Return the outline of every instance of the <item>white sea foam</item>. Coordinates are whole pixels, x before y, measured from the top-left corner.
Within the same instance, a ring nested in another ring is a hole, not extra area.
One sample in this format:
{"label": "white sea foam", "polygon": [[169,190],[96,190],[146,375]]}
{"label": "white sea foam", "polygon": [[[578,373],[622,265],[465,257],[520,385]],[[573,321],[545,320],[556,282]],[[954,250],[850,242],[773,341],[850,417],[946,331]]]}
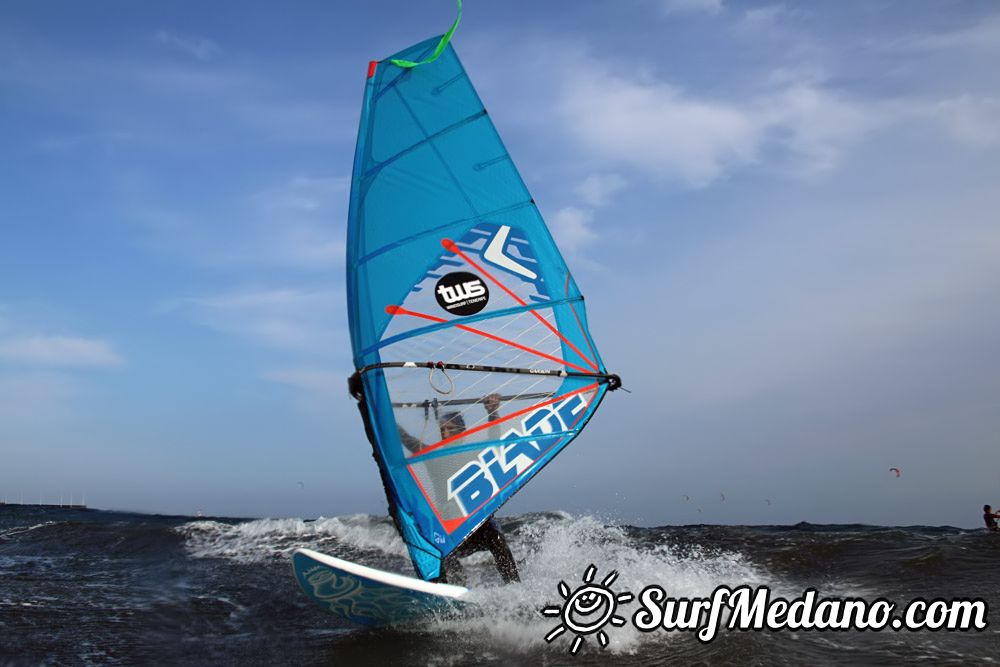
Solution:
{"label": "white sea foam", "polygon": [[262,519],[234,524],[205,520],[191,522],[176,528],[184,536],[189,554],[200,558],[224,558],[242,562],[260,562],[288,557],[296,548],[305,547],[335,553],[345,548],[377,551],[389,556],[406,557],[406,548],[390,521],[365,515],[352,515],[306,521],[299,519]]}
{"label": "white sea foam", "polygon": [[[620,574],[609,588],[615,593],[630,592],[636,596],[646,585],[659,584],[673,597],[709,597],[716,587],[723,584],[773,584],[772,577],[736,553],[685,548],[683,552],[662,544],[644,544],[634,539],[621,527],[605,525],[593,517],[574,518],[549,516],[525,524],[508,536],[509,544],[517,556],[522,581],[518,584],[500,586],[488,554],[479,554],[467,559],[471,591],[468,599],[479,606],[474,613],[460,619],[438,621],[439,629],[452,631],[503,651],[530,651],[545,647],[544,636],[561,621],[556,617],[543,617],[539,611],[544,607],[564,603],[558,587],[562,580],[571,592],[582,584],[585,572],[590,565],[596,566],[595,583],[599,583],[614,570]],[[632,626],[631,617],[639,607],[634,600],[619,606],[616,614],[627,621],[623,627],[605,626],[609,644],[605,650],[617,653],[632,653],[642,643],[668,640],[665,633],[642,633]],[[573,632],[567,631],[549,646],[549,651],[566,652],[573,639]],[[597,645],[595,635],[583,640],[594,649]]]}
{"label": "white sea foam", "polygon": [[0,532],[0,539],[8,539],[20,534],[26,533],[37,529],[59,524],[64,522],[52,521],[48,521],[40,523],[26,526],[19,526],[13,527],[5,531]]}
{"label": "white sea foam", "polygon": [[[543,638],[561,620],[539,614],[543,607],[563,604],[558,585],[564,581],[571,592],[581,585],[588,566],[596,566],[595,582],[601,582],[614,569],[620,574],[610,587],[614,593],[630,592],[636,596],[646,585],[659,584],[672,597],[708,597],[718,585],[767,584],[777,593],[789,594],[788,586],[737,552],[692,547],[678,548],[632,537],[625,528],[606,524],[594,517],[573,517],[562,512],[523,518],[506,536],[517,559],[522,582],[505,586],[501,584],[490,554],[484,551],[463,559],[471,591],[467,599],[474,606],[459,618],[433,620],[435,631],[447,633],[459,641],[476,642],[477,650],[503,653],[545,650],[559,655],[567,651],[574,636],[569,630],[548,646]],[[265,519],[233,524],[211,521],[194,521],[177,528],[185,536],[188,553],[195,557],[225,558],[241,562],[263,562],[287,559],[295,548],[304,546],[336,555],[352,551],[372,552],[365,564],[384,567],[385,560],[397,560],[400,572],[409,575],[405,547],[388,518],[354,515],[306,522],[298,519]],[[625,626],[604,628],[610,642],[605,651],[630,654],[646,643],[676,641],[677,633],[642,633],[634,628],[630,619],[639,606],[634,601],[620,605],[616,614],[626,620]],[[427,624],[417,624],[402,631],[427,632]],[[594,634],[584,640],[591,650],[598,650]]]}

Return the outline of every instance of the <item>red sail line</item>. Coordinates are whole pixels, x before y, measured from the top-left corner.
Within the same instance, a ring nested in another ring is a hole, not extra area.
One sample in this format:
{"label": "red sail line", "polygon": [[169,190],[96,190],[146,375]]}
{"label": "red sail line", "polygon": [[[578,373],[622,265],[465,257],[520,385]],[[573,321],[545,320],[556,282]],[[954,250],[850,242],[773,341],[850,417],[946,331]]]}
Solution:
{"label": "red sail line", "polygon": [[[582,373],[591,374],[592,371],[567,361],[532,348],[475,328],[460,324],[454,324],[456,328],[496,341],[550,360],[556,363],[570,367]],[[409,315],[440,323],[450,323],[454,321],[427,314],[409,310],[396,305],[386,306],[386,312],[393,315]]]}
{"label": "red sail line", "polygon": [[[485,275],[494,283],[503,290],[516,301],[519,305],[526,306],[526,302],[508,288],[483,267],[474,261],[461,251],[455,243],[449,239],[441,239],[442,246],[448,250],[458,255],[463,259]],[[563,336],[556,328],[537,312],[533,310],[529,311],[550,330],[555,334],[582,358],[594,371],[599,371],[598,366],[589,358],[585,355],[570,341]]]}
{"label": "red sail line", "polygon": [[571,396],[596,389],[600,383],[596,382],[582,388],[574,390],[540,403],[536,404],[466,430],[428,446],[413,453],[413,458],[426,454],[454,441],[529,412],[563,400]]}

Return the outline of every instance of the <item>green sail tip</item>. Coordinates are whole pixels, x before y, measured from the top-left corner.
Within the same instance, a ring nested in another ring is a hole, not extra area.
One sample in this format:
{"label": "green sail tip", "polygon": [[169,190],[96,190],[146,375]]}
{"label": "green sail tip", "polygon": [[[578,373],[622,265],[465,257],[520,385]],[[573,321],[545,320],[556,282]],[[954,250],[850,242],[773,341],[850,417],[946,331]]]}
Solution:
{"label": "green sail tip", "polygon": [[389,61],[395,65],[402,68],[411,68],[433,62],[439,57],[450,41],[459,24],[462,13],[462,0],[457,0],[457,15],[455,20],[448,31],[442,37],[432,54],[424,60],[417,62],[400,59],[393,59]]}

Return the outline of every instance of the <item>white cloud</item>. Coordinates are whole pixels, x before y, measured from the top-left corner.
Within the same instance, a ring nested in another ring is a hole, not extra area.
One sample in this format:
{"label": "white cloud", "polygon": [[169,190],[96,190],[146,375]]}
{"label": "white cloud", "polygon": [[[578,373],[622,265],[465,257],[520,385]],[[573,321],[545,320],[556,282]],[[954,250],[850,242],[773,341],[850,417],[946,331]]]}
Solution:
{"label": "white cloud", "polygon": [[262,257],[268,257],[276,263],[303,268],[322,269],[338,268],[343,264],[346,247],[344,231],[347,214],[347,195],[351,183],[346,177],[323,177],[297,176],[277,186],[251,195],[248,207],[256,218],[253,228],[256,234],[247,245],[248,254],[258,253]]}
{"label": "white cloud", "polygon": [[165,30],[159,30],[154,35],[154,40],[161,44],[202,61],[210,60],[221,52],[221,48],[214,42],[206,38],[194,36],[184,36]]}
{"label": "white cloud", "polygon": [[52,366],[82,366],[105,367],[122,365],[123,361],[108,342],[102,340],[63,336],[48,336],[36,335],[32,336],[0,340],[0,359],[18,363]]}
{"label": "white cloud", "polygon": [[187,298],[168,306],[167,310],[181,310],[203,325],[224,333],[246,339],[258,344],[307,352],[327,352],[340,350],[342,332],[333,322],[340,319],[343,308],[343,298],[340,291],[312,291],[297,289],[271,289],[267,290],[245,291],[206,297]]}
{"label": "white cloud", "polygon": [[593,217],[592,210],[570,206],[558,210],[547,221],[559,246],[568,252],[575,253],[583,246],[597,238],[596,234],[589,225]]}
{"label": "white cloud", "polygon": [[579,75],[569,78],[558,102],[558,108],[580,146],[613,161],[632,165],[664,177],[683,181],[693,186],[703,186],[720,176],[729,166],[754,160],[761,137],[761,129],[750,114],[730,105],[705,102],[687,97],[682,91],[668,84],[635,80],[612,74],[600,65],[578,68]]}
{"label": "white cloud", "polygon": [[220,50],[211,40],[162,31],[151,37],[168,48],[192,57],[183,59],[109,57],[97,52],[75,50],[63,44],[39,42],[19,44],[20,49],[0,50],[0,81],[35,93],[20,96],[25,104],[39,94],[50,97],[73,127],[92,128],[91,138],[110,137],[123,133],[143,146],[154,146],[162,153],[194,155],[216,154],[219,147],[235,140],[245,143],[292,142],[315,146],[318,142],[349,141],[356,131],[357,103],[330,97],[321,87],[295,84],[295,79],[309,83],[318,80],[317,73],[308,71],[312,64],[299,65],[290,77],[287,67],[257,68],[231,66],[216,58]]}
{"label": "white cloud", "polygon": [[[521,71],[494,71],[487,56],[479,53],[476,68],[485,70],[495,89],[526,87],[534,103],[529,107],[516,99],[503,108],[503,119],[523,119],[521,132],[541,133],[548,129],[565,143],[558,148],[566,163],[550,168],[570,173],[581,166],[594,174],[614,173],[631,180],[634,170],[665,184],[700,189],[745,171],[767,169],[769,173],[793,178],[829,176],[869,138],[919,122],[934,130],[943,129],[962,144],[980,149],[997,145],[997,99],[992,93],[943,96],[928,91],[920,99],[895,88],[872,86],[871,74],[851,71],[852,66],[830,58],[828,45],[812,39],[807,31],[797,38],[807,45],[788,50],[785,43],[758,69],[751,68],[737,86],[707,88],[668,79],[652,67],[626,67],[612,60],[596,58],[588,46],[572,40],[540,42],[528,40],[523,49],[532,54],[531,60],[549,62],[551,70],[563,73],[562,78],[540,85],[535,75]],[[778,28],[793,32],[783,21],[801,16],[804,10],[770,7],[755,17],[758,26],[780,19]],[[577,188],[578,205],[592,205],[586,188]],[[539,107],[553,110],[547,114],[538,114]],[[542,122],[551,122],[551,128],[540,128]]]}
{"label": "white cloud", "polygon": [[776,94],[762,99],[754,113],[762,131],[772,133],[795,160],[796,169],[814,173],[834,168],[839,162],[844,151],[865,134],[887,120],[880,107],[873,105],[864,105],[847,99],[819,86],[801,84],[790,86]]}
{"label": "white cloud", "polygon": [[[906,181],[891,192],[858,192],[858,199],[800,201],[789,207],[780,194],[774,194],[774,207],[756,212],[753,226],[709,243],[693,245],[690,252],[637,278],[645,284],[685,286],[674,291],[687,315],[675,332],[672,372],[685,380],[671,386],[678,393],[665,400],[709,405],[717,401],[742,401],[774,391],[797,391],[841,374],[877,374],[884,365],[898,364],[912,374],[938,364],[957,374],[974,372],[968,355],[979,355],[1000,325],[993,302],[1000,286],[1000,231],[991,214],[1000,199],[987,185],[971,189],[941,180],[931,187]],[[666,329],[670,311],[634,315],[643,330]],[[888,375],[878,380],[898,392],[906,391],[909,382]],[[878,173],[898,159],[888,154],[871,173]],[[986,358],[975,361],[976,368],[989,368],[997,364]],[[928,389],[942,379],[928,378]],[[632,355],[627,342],[619,348]]]}
{"label": "white cloud", "polygon": [[912,34],[886,43],[887,48],[894,50],[907,51],[936,51],[958,49],[977,49],[995,51],[1000,49],[1000,15],[987,16],[979,22],[950,31],[927,32]]}
{"label": "white cloud", "polygon": [[132,216],[152,235],[149,243],[162,251],[179,255],[197,264],[226,269],[243,266],[270,266],[307,271],[326,271],[342,268],[345,256],[345,234],[349,180],[342,177],[295,176],[236,200],[223,201],[221,210],[188,215],[177,210],[151,208],[148,203],[151,198],[138,191],[133,195]]}
{"label": "white cloud", "polygon": [[786,70],[783,86],[738,101],[703,99],[669,83],[639,76],[630,77],[611,72],[605,65],[592,61],[583,67],[576,67],[559,94],[557,108],[576,145],[599,158],[640,169],[662,180],[679,182],[689,187],[704,187],[743,166],[758,162],[767,147],[777,147],[776,160],[794,160],[795,170],[813,173],[836,167],[843,150],[883,120],[876,105],[865,105],[814,82],[794,80]]}
{"label": "white cloud", "polygon": [[594,207],[605,206],[618,193],[626,187],[626,181],[620,176],[616,174],[596,174],[588,177],[575,188],[576,193],[580,196],[584,203]]}
{"label": "white cloud", "polygon": [[[582,200],[583,206],[571,206],[563,207],[547,218],[549,227],[562,250],[570,255],[577,255],[583,247],[596,241],[599,236],[592,226],[595,214],[595,210],[610,203],[615,195],[628,185],[620,175],[610,174],[591,174],[575,187],[575,193]],[[601,265],[589,262],[594,268]],[[577,260],[584,259],[577,256]]]}
{"label": "white cloud", "polygon": [[659,0],[659,4],[662,10],[668,14],[689,14],[698,13],[719,14],[723,9],[723,4],[722,0]]}
{"label": "white cloud", "polygon": [[779,90],[789,87],[807,85],[821,87],[825,85],[829,77],[828,73],[822,68],[810,63],[802,62],[794,64],[778,66],[768,71],[763,78],[764,85],[771,89]]}
{"label": "white cloud", "polygon": [[933,113],[943,121],[951,136],[961,143],[976,149],[985,149],[1000,143],[1000,100],[989,98],[980,98],[967,95],[937,103]]}
{"label": "white cloud", "polygon": [[273,214],[284,214],[298,212],[317,212],[329,205],[330,199],[349,190],[350,182],[346,177],[323,177],[296,175],[284,182],[257,192],[250,196],[252,203],[260,206],[267,212]]}
{"label": "white cloud", "polygon": [[775,29],[781,16],[782,16],[788,11],[783,6],[777,5],[769,5],[767,6],[750,8],[743,15],[738,24],[739,29],[752,32],[769,31]]}

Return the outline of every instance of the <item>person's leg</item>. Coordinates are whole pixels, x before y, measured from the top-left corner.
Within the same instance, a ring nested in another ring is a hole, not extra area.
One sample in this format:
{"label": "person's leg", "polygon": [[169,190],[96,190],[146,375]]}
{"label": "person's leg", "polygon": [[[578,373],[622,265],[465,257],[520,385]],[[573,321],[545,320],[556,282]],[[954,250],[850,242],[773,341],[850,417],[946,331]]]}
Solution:
{"label": "person's leg", "polygon": [[491,519],[472,535],[460,548],[453,552],[442,561],[441,576],[434,581],[441,583],[448,583],[465,586],[466,582],[465,572],[459,558],[483,550],[488,550],[493,556],[497,569],[505,583],[519,582],[520,580],[515,560],[503,534],[495,520]]}
{"label": "person's leg", "polygon": [[494,557],[495,563],[504,583],[519,582],[520,580],[515,561],[504,536],[496,522],[492,520],[484,527],[486,532],[484,536],[489,550]]}
{"label": "person's leg", "polygon": [[441,566],[441,575],[433,581],[436,583],[447,583],[461,586],[465,586],[467,581],[464,570],[458,555],[455,552],[443,559]]}

